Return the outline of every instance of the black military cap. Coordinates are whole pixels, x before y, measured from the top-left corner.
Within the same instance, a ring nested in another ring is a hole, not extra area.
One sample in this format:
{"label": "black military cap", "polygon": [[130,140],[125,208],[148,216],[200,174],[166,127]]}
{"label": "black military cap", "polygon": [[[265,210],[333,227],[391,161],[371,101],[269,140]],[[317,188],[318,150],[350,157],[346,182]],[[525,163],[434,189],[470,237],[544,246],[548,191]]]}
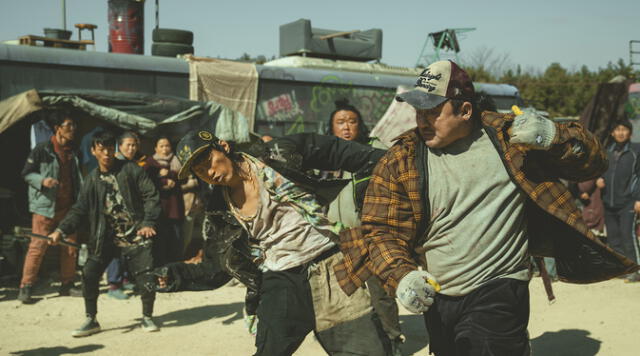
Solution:
{"label": "black military cap", "polygon": [[205,130],[195,130],[184,136],[179,142],[176,148],[176,154],[182,166],[178,174],[178,179],[186,179],[191,173],[191,167],[196,158],[203,153],[208,151],[209,148],[213,148],[217,150],[224,151],[222,147],[219,144],[219,138],[209,131]]}

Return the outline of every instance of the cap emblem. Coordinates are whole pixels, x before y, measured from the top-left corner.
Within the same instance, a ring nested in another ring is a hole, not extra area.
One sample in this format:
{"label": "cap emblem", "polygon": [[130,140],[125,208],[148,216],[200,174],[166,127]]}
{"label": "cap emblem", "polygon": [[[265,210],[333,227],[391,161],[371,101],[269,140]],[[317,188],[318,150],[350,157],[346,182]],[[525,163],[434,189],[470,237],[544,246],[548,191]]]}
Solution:
{"label": "cap emblem", "polygon": [[213,136],[210,132],[206,131],[200,131],[198,134],[199,137],[203,140],[207,141],[211,141],[213,137]]}
{"label": "cap emblem", "polygon": [[188,160],[192,153],[191,147],[185,144],[178,154],[178,157],[179,159],[183,164],[188,161]]}

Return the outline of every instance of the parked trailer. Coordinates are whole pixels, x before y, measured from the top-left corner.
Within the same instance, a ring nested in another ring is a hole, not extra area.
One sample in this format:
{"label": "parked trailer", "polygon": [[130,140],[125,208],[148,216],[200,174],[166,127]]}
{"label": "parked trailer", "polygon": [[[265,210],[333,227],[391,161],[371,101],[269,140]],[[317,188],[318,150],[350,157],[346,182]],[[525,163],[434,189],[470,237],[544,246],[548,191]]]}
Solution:
{"label": "parked trailer", "polygon": [[[173,96],[184,98],[189,98],[189,65],[183,59],[50,48],[44,48],[0,44],[0,100],[30,89],[95,89],[134,92]],[[345,98],[360,110],[367,124],[372,128],[392,101],[398,86],[412,87],[415,82],[416,75],[399,75],[355,72],[326,69],[317,69],[256,65],[259,79],[254,131],[261,134],[280,135],[301,132],[326,132],[328,116],[334,110],[334,101]],[[522,104],[517,89],[511,85],[477,83],[476,88],[494,97],[499,109],[508,111],[513,104]]]}

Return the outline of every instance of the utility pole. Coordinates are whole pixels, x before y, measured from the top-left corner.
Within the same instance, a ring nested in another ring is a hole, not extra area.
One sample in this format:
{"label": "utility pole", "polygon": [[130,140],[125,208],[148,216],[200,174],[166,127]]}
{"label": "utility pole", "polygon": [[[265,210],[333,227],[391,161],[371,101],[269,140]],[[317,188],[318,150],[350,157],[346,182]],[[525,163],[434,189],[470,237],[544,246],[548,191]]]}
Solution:
{"label": "utility pole", "polygon": [[[635,66],[640,66],[640,58],[637,58],[637,55],[640,55],[640,40],[630,40],[629,43],[629,62],[631,67]],[[634,53],[636,57],[634,62]],[[636,44],[636,46],[634,49],[634,44]]]}
{"label": "utility pole", "polygon": [[62,1],[62,26],[63,30],[67,30],[66,11],[66,0],[62,0],[61,3]]}

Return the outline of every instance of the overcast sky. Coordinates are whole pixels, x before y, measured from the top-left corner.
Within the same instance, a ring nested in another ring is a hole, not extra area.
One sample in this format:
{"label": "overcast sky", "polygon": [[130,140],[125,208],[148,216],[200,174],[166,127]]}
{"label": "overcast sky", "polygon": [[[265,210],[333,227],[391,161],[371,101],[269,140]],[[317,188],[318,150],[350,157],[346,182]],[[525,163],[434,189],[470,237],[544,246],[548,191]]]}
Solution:
{"label": "overcast sky", "polygon": [[[507,56],[511,64],[541,70],[554,61],[570,69],[577,69],[583,65],[596,69],[621,58],[629,62],[629,40],[640,40],[640,0],[547,0],[527,1],[515,0],[477,1],[472,0],[438,1],[416,0],[394,1],[326,0],[318,1],[296,0],[248,1],[180,0],[160,0],[160,27],[193,30],[196,55],[227,58],[237,58],[246,52],[252,55],[279,56],[279,26],[302,18],[310,19],[313,27],[341,30],[380,28],[383,32],[383,63],[401,66],[414,66],[428,33],[450,28],[477,28],[460,40],[463,59],[475,56],[483,50],[492,50],[494,58]],[[0,0],[0,41],[16,39],[21,35],[42,33],[43,27],[62,27],[61,0]],[[72,28],[74,23],[93,23],[97,25],[96,38],[98,51],[107,51],[107,0],[67,0],[67,25]],[[150,54],[151,31],[155,24],[155,0],[147,0],[145,6],[145,53]],[[640,54],[635,59],[640,63]]]}

